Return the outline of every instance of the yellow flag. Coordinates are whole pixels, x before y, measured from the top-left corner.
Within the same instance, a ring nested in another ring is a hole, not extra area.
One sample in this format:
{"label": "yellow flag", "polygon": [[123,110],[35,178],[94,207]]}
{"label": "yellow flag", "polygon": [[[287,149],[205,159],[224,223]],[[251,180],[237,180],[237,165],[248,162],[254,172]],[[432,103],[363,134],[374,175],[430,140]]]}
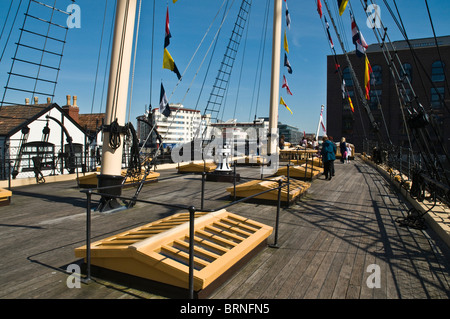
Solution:
{"label": "yellow flag", "polygon": [[365,96],[367,100],[370,100],[370,83],[372,71],[371,65],[366,54],[365,59],[365,73],[364,77],[365,89]]}
{"label": "yellow flag", "polygon": [[338,0],[339,11],[339,15],[342,16],[342,15],[345,10],[348,3],[348,0]]}
{"label": "yellow flag", "polygon": [[348,96],[349,104],[352,111],[353,113],[354,111],[354,109],[352,101],[350,97],[351,96]]}
{"label": "yellow flag", "polygon": [[293,114],[293,113],[289,107],[287,105],[282,97],[280,97],[280,104],[284,105],[291,114]]}
{"label": "yellow flag", "polygon": [[166,48],[164,49],[163,64],[163,68],[168,69],[172,71],[177,74],[178,79],[181,79],[181,75],[172,57]]}
{"label": "yellow flag", "polygon": [[289,50],[288,43],[286,35],[286,30],[284,33],[284,48],[287,53],[289,53]]}
{"label": "yellow flag", "polygon": [[173,3],[175,3],[179,0],[173,0]]}

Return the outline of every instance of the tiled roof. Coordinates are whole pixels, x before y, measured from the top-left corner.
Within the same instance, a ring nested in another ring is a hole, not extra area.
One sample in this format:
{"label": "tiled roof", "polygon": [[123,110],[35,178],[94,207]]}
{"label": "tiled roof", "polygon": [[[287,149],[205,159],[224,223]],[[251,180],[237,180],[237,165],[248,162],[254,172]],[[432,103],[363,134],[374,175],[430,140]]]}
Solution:
{"label": "tiled roof", "polygon": [[0,109],[0,135],[10,135],[14,133],[38,117],[56,104],[34,104],[32,105],[12,105],[2,106]]}
{"label": "tiled roof", "polygon": [[105,115],[104,113],[95,113],[93,114],[79,114],[79,125],[84,129],[89,132],[94,132],[102,126]]}

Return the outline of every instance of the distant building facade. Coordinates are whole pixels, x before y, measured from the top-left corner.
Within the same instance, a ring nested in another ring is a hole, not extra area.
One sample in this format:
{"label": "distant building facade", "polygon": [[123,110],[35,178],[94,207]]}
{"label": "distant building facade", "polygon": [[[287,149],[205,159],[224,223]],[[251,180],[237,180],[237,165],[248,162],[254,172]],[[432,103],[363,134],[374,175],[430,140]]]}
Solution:
{"label": "distant building facade", "polygon": [[[408,77],[412,85],[413,90],[419,101],[435,122],[447,148],[450,148],[450,123],[449,114],[443,102],[450,106],[448,85],[450,61],[450,36],[437,37],[439,52],[437,49],[434,38],[415,39],[410,41],[416,60],[406,41],[399,41],[393,42],[399,60],[403,68],[401,76],[406,83]],[[344,55],[337,56],[348,93],[353,101],[354,111],[352,113],[348,100],[343,98],[340,78],[336,72],[334,56],[327,56],[327,133],[334,137],[334,141],[339,141],[341,137],[346,137],[347,141],[354,144],[357,152],[361,150],[365,139],[376,140],[376,136],[371,128],[371,124],[361,101]],[[384,53],[378,44],[371,44],[366,52],[373,71],[371,78],[369,108],[379,128],[383,141],[391,140],[394,145],[408,146],[408,138],[395,81],[387,61]],[[348,55],[361,87],[364,92],[364,74],[365,68],[364,57],[359,57],[351,51]],[[408,88],[406,94],[410,100],[415,98]],[[394,56],[396,65],[398,65],[394,52],[389,52]]]}
{"label": "distant building facade", "polygon": [[[189,142],[196,136],[198,130],[200,130],[209,125],[209,117],[202,117],[201,112],[197,110],[186,108],[181,104],[169,104],[171,114],[167,117],[160,113],[159,108],[152,109],[149,119],[150,126],[145,127],[143,123],[139,124],[139,138],[141,142],[146,140],[150,132],[153,126],[162,138],[163,146],[173,148],[175,145],[182,144]],[[149,139],[152,146],[156,146],[159,142],[156,135],[152,133]]]}
{"label": "distant building facade", "polygon": [[295,145],[301,144],[301,141],[303,137],[303,133],[299,131],[299,129],[298,128],[287,124],[283,124],[279,122],[278,124],[279,132],[279,136],[284,135],[285,137],[285,141]]}

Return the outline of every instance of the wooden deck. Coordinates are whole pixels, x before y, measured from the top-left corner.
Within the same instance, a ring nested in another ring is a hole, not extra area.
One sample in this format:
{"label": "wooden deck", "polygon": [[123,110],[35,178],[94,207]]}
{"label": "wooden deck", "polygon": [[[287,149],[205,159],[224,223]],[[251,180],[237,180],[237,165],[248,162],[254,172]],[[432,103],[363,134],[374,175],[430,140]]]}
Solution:
{"label": "wooden deck", "polygon": [[[450,299],[450,250],[430,229],[419,230],[402,227],[394,220],[406,214],[409,206],[372,167],[357,159],[349,164],[336,163],[336,176],[330,181],[319,178],[314,180],[306,195],[300,201],[281,211],[278,236],[278,248],[266,247],[213,293],[210,299]],[[85,243],[86,198],[72,181],[14,188],[11,206],[0,207],[0,299],[32,298],[61,299],[102,299],[163,298],[167,297],[95,277],[89,284],[82,284],[80,288],[68,288],[66,281],[69,275],[66,271],[67,265],[77,262],[73,251]],[[101,239],[170,215],[179,211],[159,206],[139,203],[134,208],[111,214],[92,213],[92,240]],[[146,185],[139,198],[200,207],[200,175],[178,174],[173,170],[159,172],[170,179]],[[275,227],[276,207],[257,203],[238,203],[227,210]],[[226,189],[230,183],[206,182],[205,208],[217,208],[230,201]],[[379,267],[380,288],[368,288],[367,279],[374,273],[367,268],[372,265]],[[257,167],[238,167],[241,177],[260,175]],[[126,189],[123,194],[133,194],[133,189]],[[273,243],[275,234],[271,234],[268,243]]]}

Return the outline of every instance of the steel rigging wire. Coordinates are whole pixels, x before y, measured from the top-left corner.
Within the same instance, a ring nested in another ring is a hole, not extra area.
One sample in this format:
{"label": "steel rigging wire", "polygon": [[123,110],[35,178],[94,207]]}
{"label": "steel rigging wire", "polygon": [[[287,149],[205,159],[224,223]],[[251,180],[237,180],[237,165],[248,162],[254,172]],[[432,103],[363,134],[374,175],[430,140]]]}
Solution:
{"label": "steel rigging wire", "polygon": [[105,9],[103,18],[102,29],[100,39],[99,51],[97,61],[96,73],[95,76],[93,94],[91,108],[91,115],[93,112],[95,98],[98,76],[100,61],[101,54],[102,50],[103,39],[105,26],[105,22],[107,13],[108,4],[108,0],[106,0],[105,5]]}
{"label": "steel rigging wire", "polygon": [[[390,145],[392,145],[392,143],[389,131],[384,114],[383,109],[381,104],[379,95],[377,91],[378,90],[373,90],[375,96],[377,101],[377,109],[380,111],[383,123],[386,131],[387,139]],[[356,22],[355,10],[354,12],[351,2],[349,2],[349,4],[350,8]],[[369,80],[370,82],[370,84],[376,85],[375,79],[372,77],[373,75],[372,73],[372,75]]]}
{"label": "steel rigging wire", "polygon": [[[12,24],[6,40],[6,42],[1,55],[0,58],[0,63],[2,60],[4,55],[8,44],[10,39],[10,37],[14,28],[15,23],[19,12],[19,10],[22,4],[22,0],[20,0],[19,4],[16,11]],[[9,17],[11,7],[10,8],[8,11],[7,17],[5,20],[5,24],[3,28],[1,36],[2,34],[3,37],[3,31],[6,25],[6,23]],[[12,3],[15,1],[11,1],[11,6],[13,4]],[[0,38],[1,40],[1,37]]]}
{"label": "steel rigging wire", "polygon": [[[430,143],[431,137],[424,126],[418,127],[412,124],[417,123],[417,119],[422,121],[421,125],[431,124],[432,129],[433,129],[438,140],[442,141],[440,136],[434,126],[434,122],[427,119],[428,116],[420,103],[416,94],[414,92],[414,101],[409,101],[408,97],[405,97],[406,92],[401,74],[406,74],[397,52],[394,47],[387,34],[387,28],[383,28],[384,32],[382,44],[376,33],[378,28],[373,28],[374,32],[381,47],[385,49],[385,37],[388,37],[389,43],[395,53],[395,57],[401,68],[402,73],[399,73],[395,65],[395,60],[392,58],[385,57],[389,66],[395,82],[400,101],[400,105],[404,104],[408,104],[409,119],[407,121],[404,116],[405,127],[411,130],[419,148],[419,152],[424,160],[428,172],[437,180],[441,180],[437,165],[441,169],[448,184],[448,178],[439,159],[439,156],[433,143]],[[404,37],[407,42],[417,67],[417,57],[413,48],[406,34],[403,23],[399,15],[400,23],[398,21],[390,7],[388,9]],[[408,77],[404,76],[407,80],[407,84],[412,92],[414,91]],[[447,152],[441,141],[442,149],[448,158]],[[414,102],[418,105],[415,109],[410,102]],[[400,92],[398,89],[400,84],[404,88]],[[412,144],[410,140],[410,151],[412,151]],[[363,8],[367,7],[361,2]],[[398,7],[396,7],[398,15],[399,14]],[[422,68],[424,66],[419,62]],[[421,78],[422,86],[424,84]],[[406,102],[402,103],[401,99]],[[393,73],[395,69],[396,74]],[[402,113],[403,108],[401,107]]]}
{"label": "steel rigging wire", "polygon": [[254,85],[252,98],[250,110],[249,115],[249,123],[251,120],[251,115],[253,104],[253,100],[255,95],[256,85],[257,81],[256,80],[259,72],[258,91],[256,95],[257,98],[255,106],[255,120],[257,115],[259,102],[260,90],[262,75],[262,68],[264,61],[265,50],[265,46],[267,34],[268,22],[269,12],[269,8],[270,2],[268,1],[266,2],[265,17],[265,22],[262,24],[266,26],[261,32],[262,43],[261,41],[260,46],[258,57],[257,68],[256,68]]}
{"label": "steel rigging wire", "polygon": [[[394,0],[394,4],[400,21],[403,32],[402,32],[413,56],[416,64],[419,63],[421,67],[424,71],[425,76],[426,76],[428,81],[432,84],[433,88],[437,91],[433,81],[432,81],[422,62],[417,56],[415,50],[411,44],[408,37],[402,20],[400,14],[398,7],[395,0]],[[427,145],[432,144],[432,152],[435,157],[435,162],[440,166],[441,170],[445,172],[445,171],[441,162],[439,159],[439,156],[434,146],[434,143],[426,143],[432,141],[431,137],[427,130],[421,130],[422,138],[427,140],[425,143],[426,147]],[[430,117],[429,123],[435,135],[438,140],[442,150],[448,161],[450,161],[450,158],[446,149],[443,142],[442,138],[439,133],[435,123],[433,117]],[[440,96],[440,101],[446,109],[450,112],[444,100]],[[435,178],[441,181],[439,173],[436,172]],[[447,174],[444,174],[448,185],[450,182],[448,179]],[[425,89],[423,79],[421,77],[421,82],[425,92]],[[427,97],[428,102],[431,109],[431,104]],[[392,12],[392,10],[389,11]]]}

